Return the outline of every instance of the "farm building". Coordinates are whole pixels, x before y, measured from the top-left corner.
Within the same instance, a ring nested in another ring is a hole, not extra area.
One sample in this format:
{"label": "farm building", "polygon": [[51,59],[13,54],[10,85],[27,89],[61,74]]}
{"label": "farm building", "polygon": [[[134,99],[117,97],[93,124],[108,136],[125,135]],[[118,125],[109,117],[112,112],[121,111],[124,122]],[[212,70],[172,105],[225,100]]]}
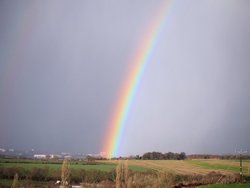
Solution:
{"label": "farm building", "polygon": [[34,158],[39,159],[46,159],[47,156],[44,154],[36,154],[35,153]]}

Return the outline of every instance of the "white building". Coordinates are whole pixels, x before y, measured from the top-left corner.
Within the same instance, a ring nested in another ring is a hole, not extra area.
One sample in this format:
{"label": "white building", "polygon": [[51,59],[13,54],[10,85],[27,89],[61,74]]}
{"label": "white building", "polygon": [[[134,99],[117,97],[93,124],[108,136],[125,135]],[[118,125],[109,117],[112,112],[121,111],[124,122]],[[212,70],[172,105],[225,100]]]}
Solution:
{"label": "white building", "polygon": [[2,148],[0,148],[1,153],[2,152],[5,152],[6,150]]}
{"label": "white building", "polygon": [[50,159],[59,159],[63,157],[61,155],[51,154],[49,156]]}
{"label": "white building", "polygon": [[36,154],[35,153],[34,158],[39,159],[46,159],[47,156],[44,154]]}

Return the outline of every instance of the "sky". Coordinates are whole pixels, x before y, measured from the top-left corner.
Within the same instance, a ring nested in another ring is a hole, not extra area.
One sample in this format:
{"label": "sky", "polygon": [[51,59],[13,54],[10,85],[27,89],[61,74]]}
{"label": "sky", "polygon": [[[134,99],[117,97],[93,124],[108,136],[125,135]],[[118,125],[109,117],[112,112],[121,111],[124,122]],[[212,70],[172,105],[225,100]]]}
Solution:
{"label": "sky", "polygon": [[[125,1],[109,0],[105,1],[79,0],[72,1],[60,0],[31,1],[27,0],[18,1],[2,0],[0,4],[0,148],[31,149],[47,152],[96,153],[101,152],[110,119],[113,115],[115,104],[119,98],[118,94],[122,87],[131,63],[131,59],[135,56],[143,36],[148,29],[163,4],[162,0]],[[146,68],[131,107],[122,136],[119,155],[131,155],[142,154],[149,151],[199,153],[219,154],[234,153],[236,149],[250,150],[250,28],[250,1],[246,0],[183,0],[171,0],[165,22],[150,61]]]}

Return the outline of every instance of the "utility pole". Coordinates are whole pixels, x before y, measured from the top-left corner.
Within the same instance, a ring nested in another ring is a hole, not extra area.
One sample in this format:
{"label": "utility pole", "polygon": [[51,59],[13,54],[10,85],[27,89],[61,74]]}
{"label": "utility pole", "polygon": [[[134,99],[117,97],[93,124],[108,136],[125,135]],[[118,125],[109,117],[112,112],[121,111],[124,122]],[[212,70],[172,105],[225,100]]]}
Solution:
{"label": "utility pole", "polygon": [[240,182],[242,182],[243,173],[242,162],[242,154],[247,153],[247,151],[242,151],[242,149],[236,153],[239,153],[240,165]]}

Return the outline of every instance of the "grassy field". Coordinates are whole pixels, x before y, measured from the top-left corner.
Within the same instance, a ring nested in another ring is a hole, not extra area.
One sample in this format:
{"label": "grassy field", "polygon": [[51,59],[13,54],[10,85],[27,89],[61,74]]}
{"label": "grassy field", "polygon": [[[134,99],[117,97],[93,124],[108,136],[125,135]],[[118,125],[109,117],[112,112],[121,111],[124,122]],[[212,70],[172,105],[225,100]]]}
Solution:
{"label": "grassy field", "polygon": [[[29,185],[34,185],[31,187],[37,187],[42,188],[46,187],[46,188],[48,187],[48,183],[46,182],[33,181],[29,181]],[[9,179],[0,179],[0,187],[6,186],[11,187],[13,183],[13,180]],[[25,186],[26,182],[26,180],[19,180],[18,183],[20,187],[26,187],[28,186]]]}
{"label": "grassy field", "polygon": [[213,185],[201,186],[197,187],[200,188],[249,188],[250,186],[250,184],[223,184],[225,185],[221,184],[215,184],[217,185]]}
{"label": "grassy field", "polygon": [[[128,160],[129,169],[136,171],[145,171],[149,169],[159,171],[170,171],[174,172],[178,174],[206,174],[212,171],[220,172],[225,174],[230,173],[237,173],[239,170],[239,161],[231,160],[224,160],[208,159],[206,160],[179,160],[181,161],[175,160]],[[30,160],[6,159],[0,159],[0,167],[8,168],[11,167],[20,167],[29,170],[33,168],[48,168],[52,170],[52,171],[56,171],[60,170],[62,165],[62,161],[52,161]],[[72,161],[70,164],[71,169],[79,170],[80,169],[84,169],[88,170],[91,169],[104,171],[108,172],[114,170],[116,166],[119,162],[119,160],[110,160],[106,161],[98,161],[94,162],[80,161]],[[250,165],[250,160],[243,160],[243,173],[249,175]]]}
{"label": "grassy field", "polygon": [[[90,182],[99,182],[107,179],[112,179],[113,183],[115,180],[115,170],[117,165],[122,162],[128,164],[129,169],[136,173],[141,172],[147,175],[161,173],[159,174],[169,173],[179,175],[184,178],[187,177],[193,178],[198,177],[195,181],[200,182],[202,177],[209,178],[211,172],[215,173],[214,177],[216,180],[212,182],[217,184],[217,180],[222,177],[222,175],[231,176],[239,173],[239,161],[231,160],[220,160],[212,159],[198,160],[127,160],[125,161],[117,160],[83,161],[70,161],[70,167],[72,174],[72,178],[79,182],[83,181]],[[25,177],[27,176],[42,188],[45,182],[54,181],[60,178],[62,163],[62,161],[58,160],[56,161],[32,160],[4,159],[0,159],[0,173],[6,173],[8,168],[12,176],[1,176],[0,178],[7,178],[5,179],[0,179],[0,185],[11,185],[13,179],[14,171],[19,169],[20,174],[18,174],[24,178],[21,178],[20,183],[24,185],[25,183]],[[249,177],[250,173],[250,160],[243,161],[243,173]],[[43,182],[39,179],[34,179],[37,177],[42,177],[33,175],[41,172],[34,170],[36,169],[46,169],[41,173],[45,174]],[[249,185],[240,185],[226,185],[227,188],[230,186],[240,188],[250,187]],[[213,185],[205,188],[224,188],[225,185]],[[160,178],[156,175],[153,175],[152,178]],[[144,179],[142,175],[140,179]]]}
{"label": "grassy field", "polygon": [[[128,163],[129,166],[136,166],[158,171],[169,171],[173,172],[177,174],[187,174],[185,175],[194,174],[198,174],[203,175],[207,174],[212,171],[219,172],[225,174],[239,173],[239,162],[234,160],[218,160],[212,159],[210,160],[186,160],[182,161],[174,160],[129,160]],[[247,162],[243,162],[243,173],[249,175],[250,164]],[[116,164],[120,161],[106,161],[106,163],[116,163]]]}
{"label": "grassy field", "polygon": [[[33,168],[48,168],[52,170],[60,170],[62,166],[62,164],[53,164],[31,163],[0,163],[0,167],[8,168],[11,167],[20,167],[26,169],[24,170],[29,170]],[[99,163],[101,164],[71,164],[70,167],[72,169],[77,169],[75,170],[81,169],[85,169],[87,170],[92,169],[104,171],[110,171],[114,169],[115,169],[116,165],[114,164],[103,164]]]}
{"label": "grassy field", "polygon": [[[238,172],[239,170],[239,163],[238,161],[230,160],[189,160],[185,162],[187,162],[193,165],[201,167],[205,169],[216,170],[218,170],[222,172]],[[248,173],[249,164],[243,164],[243,173]]]}
{"label": "grassy field", "polygon": [[5,186],[11,186],[13,182],[13,180],[9,179],[0,179],[0,187]]}
{"label": "grassy field", "polygon": [[[48,168],[53,174],[53,171],[58,171],[61,169],[62,165],[62,161],[52,161],[32,160],[26,160],[6,159],[0,159],[0,167],[7,168],[15,167],[18,168],[22,168],[26,170],[30,170],[34,168]],[[90,170],[90,169],[103,171],[107,172],[111,171],[115,169],[117,164],[115,163],[108,163],[101,161],[94,162],[80,161],[72,161],[70,164],[70,168],[74,170],[79,170],[81,169]],[[136,165],[131,165],[130,164],[129,169],[135,171],[146,171],[146,168]]]}

